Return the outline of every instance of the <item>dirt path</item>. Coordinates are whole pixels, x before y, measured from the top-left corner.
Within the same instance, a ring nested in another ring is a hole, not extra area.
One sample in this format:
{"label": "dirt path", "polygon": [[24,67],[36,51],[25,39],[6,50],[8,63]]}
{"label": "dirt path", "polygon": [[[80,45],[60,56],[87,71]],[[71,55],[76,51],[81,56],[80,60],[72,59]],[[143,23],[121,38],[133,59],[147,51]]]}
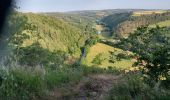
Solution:
{"label": "dirt path", "polygon": [[50,98],[47,99],[49,100],[105,100],[109,93],[108,93],[109,91],[112,87],[115,82],[116,84],[118,80],[119,81],[121,76],[119,76],[108,74],[92,74],[94,75],[90,75],[81,80],[79,83],[73,86],[66,87],[63,89],[56,89],[49,94],[51,94]]}

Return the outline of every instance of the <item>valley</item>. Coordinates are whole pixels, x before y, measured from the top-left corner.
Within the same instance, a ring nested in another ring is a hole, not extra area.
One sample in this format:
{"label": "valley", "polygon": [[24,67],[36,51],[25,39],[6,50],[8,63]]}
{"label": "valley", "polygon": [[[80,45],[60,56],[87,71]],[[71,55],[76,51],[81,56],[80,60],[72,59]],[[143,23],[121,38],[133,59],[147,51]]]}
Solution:
{"label": "valley", "polygon": [[[9,57],[6,57],[1,66],[8,66],[4,69],[0,67],[0,74],[2,71],[4,80],[1,87],[0,96],[4,100],[139,100],[152,100],[156,99],[161,100],[167,100],[170,98],[169,81],[170,77],[169,76],[169,56],[170,20],[170,14],[169,10],[158,10],[136,9],[111,9],[107,10],[96,10],[61,12],[28,13],[24,13],[16,11],[12,12],[6,23],[6,32],[8,39],[6,39],[7,47],[11,49],[12,53],[9,53]],[[159,94],[157,88],[161,89]],[[161,80],[160,86],[157,86]],[[10,95],[7,97],[3,95]]]}

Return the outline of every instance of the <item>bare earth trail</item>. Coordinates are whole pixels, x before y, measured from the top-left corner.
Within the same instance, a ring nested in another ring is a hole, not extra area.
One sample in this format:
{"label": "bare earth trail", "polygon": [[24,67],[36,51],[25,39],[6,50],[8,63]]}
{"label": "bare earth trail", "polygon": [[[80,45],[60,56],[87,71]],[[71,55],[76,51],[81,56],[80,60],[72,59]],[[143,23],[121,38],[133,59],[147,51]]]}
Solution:
{"label": "bare earth trail", "polygon": [[67,87],[66,87],[63,89],[55,89],[55,90],[50,92],[50,97],[46,97],[48,98],[44,100],[106,100],[109,94],[109,90],[112,89],[114,83],[115,85],[121,79],[121,75],[104,74],[91,74],[93,75],[89,75],[81,80],[80,82],[75,85]]}

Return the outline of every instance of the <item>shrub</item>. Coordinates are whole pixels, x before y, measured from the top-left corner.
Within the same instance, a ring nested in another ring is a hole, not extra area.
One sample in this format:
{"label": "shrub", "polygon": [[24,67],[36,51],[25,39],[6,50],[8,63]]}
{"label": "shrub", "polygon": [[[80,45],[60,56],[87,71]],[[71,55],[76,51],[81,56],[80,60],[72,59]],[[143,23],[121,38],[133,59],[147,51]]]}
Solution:
{"label": "shrub", "polygon": [[86,40],[85,44],[91,46],[92,46],[99,42],[99,37],[97,36],[92,36],[94,37],[90,37],[90,38]]}
{"label": "shrub", "polygon": [[110,90],[109,97],[106,99],[111,100],[133,100],[131,99],[138,100],[169,100],[170,96],[170,94],[169,90],[161,90],[158,92],[154,90],[147,84],[145,84],[145,82],[141,79],[141,75],[134,75],[130,74],[128,75],[127,75],[116,83],[113,84],[113,88]]}
{"label": "shrub", "polygon": [[92,63],[97,65],[101,65],[103,60],[105,59],[102,58],[102,54],[97,54],[99,55],[96,55],[92,62]]}

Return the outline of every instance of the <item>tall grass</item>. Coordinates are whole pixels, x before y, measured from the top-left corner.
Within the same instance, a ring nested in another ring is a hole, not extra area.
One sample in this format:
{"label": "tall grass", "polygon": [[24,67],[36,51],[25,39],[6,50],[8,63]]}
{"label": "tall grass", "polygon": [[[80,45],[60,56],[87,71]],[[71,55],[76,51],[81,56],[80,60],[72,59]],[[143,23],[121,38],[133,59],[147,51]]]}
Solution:
{"label": "tall grass", "polygon": [[40,98],[45,95],[48,95],[47,91],[48,91],[57,87],[63,87],[66,85],[77,83],[86,75],[90,73],[99,73],[104,72],[104,69],[101,69],[96,67],[92,68],[84,66],[78,64],[72,65],[63,65],[62,67],[58,67],[55,69],[45,69],[45,67],[38,65],[34,67],[26,66],[21,66],[16,63],[12,63],[9,65],[1,64],[0,67],[0,76],[2,79],[2,83],[0,85],[0,100],[36,100]]}
{"label": "tall grass", "polygon": [[[72,84],[75,84],[79,82],[84,77],[89,74],[99,74],[103,73],[116,74],[120,74],[122,73],[115,68],[111,67],[105,68],[101,68],[93,66],[89,67],[85,66],[79,64],[67,65],[60,67],[55,68],[57,69],[45,69],[45,67],[41,66],[38,65],[34,67],[24,66],[20,66],[17,64],[13,63],[12,65],[8,66],[6,66],[3,64],[0,65],[0,76],[2,79],[2,84],[0,81],[0,100],[40,100],[45,96],[49,96],[48,91],[50,91],[56,88],[64,87],[62,88],[64,88]],[[121,79],[114,83],[112,88],[109,94],[108,100],[133,100],[131,99],[138,100],[169,100],[170,98],[170,92],[169,90],[161,89],[158,94],[158,92],[151,88],[146,84],[142,80],[140,75],[129,74],[125,74],[125,76]]]}
{"label": "tall grass", "polygon": [[1,100],[28,100],[32,99],[33,100],[42,94],[45,86],[44,81],[44,79],[40,76],[42,75],[34,71],[31,72],[31,71],[21,69],[18,68],[22,66],[17,67],[9,67],[7,68],[3,66],[0,66],[0,73],[1,73],[0,77],[2,78],[2,82],[0,86],[0,96]]}
{"label": "tall grass", "polygon": [[110,91],[110,97],[109,95],[108,100],[169,100],[170,98],[170,91],[164,89],[160,89],[160,91],[156,91],[148,85],[144,83],[143,78],[142,80],[141,75],[137,74],[133,75],[134,74],[128,74],[130,75],[127,74],[123,79],[114,84],[113,83],[113,87]]}

